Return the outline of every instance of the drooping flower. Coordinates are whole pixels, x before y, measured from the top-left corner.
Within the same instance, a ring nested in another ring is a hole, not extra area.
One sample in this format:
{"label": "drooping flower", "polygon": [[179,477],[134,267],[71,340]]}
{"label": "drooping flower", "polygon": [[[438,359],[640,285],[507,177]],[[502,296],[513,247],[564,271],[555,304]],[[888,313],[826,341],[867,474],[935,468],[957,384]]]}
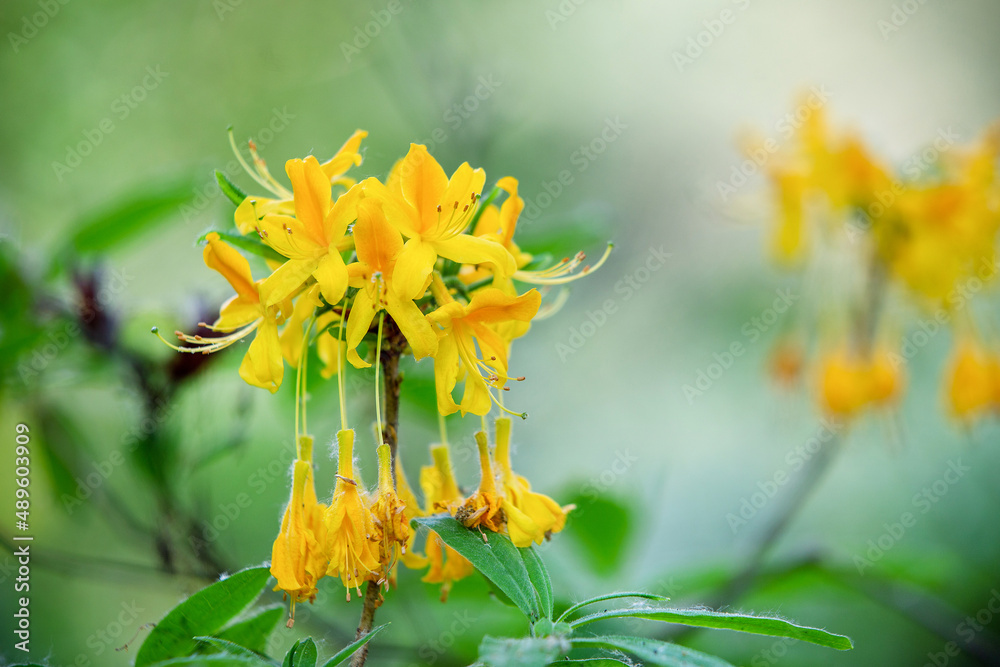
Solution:
{"label": "drooping flower", "polygon": [[876,350],[868,358],[850,351],[845,347],[828,355],[822,363],[820,382],[820,398],[825,411],[834,417],[852,417],[869,405],[885,406],[898,396],[902,388],[903,378],[900,369],[890,353],[883,349]]}
{"label": "drooping flower", "polygon": [[946,399],[953,414],[960,419],[969,420],[1000,406],[997,401],[1000,378],[997,374],[997,363],[973,338],[967,337],[958,343],[952,358],[946,381]]}
{"label": "drooping flower", "polygon": [[318,502],[314,486],[311,456],[313,442],[311,436],[299,436],[300,457],[293,462],[291,497],[284,513],[280,531],[273,545],[270,571],[277,581],[276,590],[284,590],[291,600],[291,615],[288,623],[290,628],[294,620],[294,606],[298,602],[315,600],[317,581],[326,573],[327,559],[322,547],[325,540],[323,519],[326,507]]}
{"label": "drooping flower", "polygon": [[515,260],[504,247],[495,241],[463,233],[474,215],[485,179],[485,173],[480,169],[473,169],[465,162],[449,178],[423,145],[411,144],[409,154],[396,164],[384,185],[374,178],[362,182],[366,195],[381,200],[388,221],[408,239],[397,259],[393,287],[400,298],[413,300],[421,296],[439,256],[464,264],[491,264],[495,275],[509,277],[516,269]]}
{"label": "drooping flower", "polygon": [[359,483],[354,469],[353,456],[354,430],[342,430],[337,433],[338,451],[338,474],[332,501],[324,516],[326,539],[325,550],[330,560],[326,575],[340,578],[347,591],[348,601],[352,587],[360,594],[360,585],[371,576],[377,574],[380,568],[377,537],[367,493]]}
{"label": "drooping flower", "polygon": [[412,532],[406,515],[404,502],[397,493],[393,479],[393,472],[389,446],[384,443],[377,448],[379,471],[378,493],[372,504],[372,510],[378,546],[378,557],[381,568],[377,573],[369,574],[369,580],[388,585],[393,578],[392,574],[397,558],[406,552],[407,545],[411,540]]}
{"label": "drooping flower", "polygon": [[533,543],[540,543],[550,535],[561,531],[564,527],[568,513],[574,509],[573,505],[561,506],[548,496],[532,491],[529,481],[512,470],[510,456],[511,419],[507,418],[499,418],[495,421],[496,439],[495,461],[499,469],[503,497],[501,503],[507,522],[508,535],[515,546],[525,547]]}
{"label": "drooping flower", "polygon": [[[436,275],[431,288],[440,307],[428,315],[428,319],[441,327],[443,332],[438,344],[438,352],[434,359],[436,387],[439,411],[443,416],[461,410],[463,414],[470,412],[477,415],[486,415],[496,399],[491,390],[504,388],[508,380],[507,355],[508,342],[494,330],[496,326],[513,321],[527,323],[537,313],[541,299],[537,291],[532,290],[520,296],[511,296],[496,288],[488,287],[477,291],[468,305],[453,299]],[[465,384],[463,398],[456,404],[451,392],[462,378]]]}
{"label": "drooping flower", "polygon": [[481,526],[494,532],[504,532],[506,521],[502,506],[502,496],[496,485],[495,473],[491,459],[486,434],[481,431],[475,434],[475,438],[479,452],[481,475],[480,484],[476,492],[467,498],[454,512],[454,517],[467,528],[475,528]]}
{"label": "drooping flower", "polygon": [[257,332],[246,353],[239,369],[240,376],[249,384],[267,389],[273,393],[279,388],[283,378],[284,366],[278,328],[292,309],[291,295],[278,304],[267,306],[261,301],[259,289],[263,281],[253,281],[248,261],[239,252],[223,241],[216,232],[207,234],[203,257],[206,265],[220,273],[230,284],[237,294],[222,305],[219,317],[213,325],[206,327],[229,335],[209,338],[176,332],[177,337],[190,346],[172,348],[180,352],[209,354],[225,348],[255,332]]}
{"label": "drooping flower", "polygon": [[[452,513],[463,501],[453,474],[448,447],[444,445],[431,446],[433,465],[422,467],[420,477],[420,484],[423,491],[426,504],[425,513],[430,514],[441,512]],[[441,602],[446,600],[454,582],[471,574],[474,570],[472,564],[455,550],[445,544],[435,532],[429,531],[427,538],[425,549],[430,568],[422,580],[428,583],[441,583]]]}
{"label": "drooping flower", "polygon": [[358,206],[358,220],[354,227],[353,232],[358,261],[348,267],[351,286],[358,288],[347,322],[347,358],[356,368],[371,366],[357,355],[356,348],[368,331],[376,314],[383,309],[389,314],[407,340],[417,360],[434,354],[437,349],[437,337],[430,323],[412,299],[399,296],[399,292],[393,288],[397,275],[395,271],[403,246],[401,234],[386,221],[381,205],[377,200],[365,199]]}

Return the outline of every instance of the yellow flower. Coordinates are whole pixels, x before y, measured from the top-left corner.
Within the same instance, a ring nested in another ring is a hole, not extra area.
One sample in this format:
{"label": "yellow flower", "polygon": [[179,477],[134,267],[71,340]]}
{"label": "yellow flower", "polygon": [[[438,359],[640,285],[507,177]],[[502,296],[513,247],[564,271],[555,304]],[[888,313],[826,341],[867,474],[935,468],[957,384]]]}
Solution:
{"label": "yellow flower", "polygon": [[399,555],[405,554],[407,545],[411,540],[411,530],[406,515],[404,503],[397,494],[393,480],[393,471],[390,459],[390,447],[383,443],[377,450],[379,473],[378,493],[372,505],[372,511],[379,550],[378,560],[382,568],[376,573],[368,575],[369,579],[378,583],[389,582],[392,577],[391,572]]}
{"label": "yellow flower", "polygon": [[[235,154],[240,163],[250,176],[260,185],[275,195],[274,199],[256,196],[248,196],[238,207],[234,216],[236,225],[241,234],[246,234],[258,227],[258,221],[267,214],[278,213],[289,215],[294,215],[293,194],[275,180],[268,170],[265,162],[258,154],[254,142],[249,142],[250,151],[254,164],[253,169],[247,164],[236,146],[232,133],[230,131],[230,143]],[[331,159],[319,166],[332,185],[349,188],[355,184],[354,180],[343,175],[353,166],[361,165],[362,160],[359,150],[361,141],[367,136],[367,131],[357,130],[334,155]]]}
{"label": "yellow flower", "polygon": [[903,380],[901,371],[886,350],[876,350],[868,360],[843,348],[827,356],[821,368],[820,391],[821,402],[826,412],[837,417],[851,417],[870,404],[877,405],[886,405],[899,395]]}
{"label": "yellow flower", "polygon": [[340,252],[351,247],[351,239],[346,234],[348,225],[356,219],[357,202],[362,193],[361,186],[354,186],[333,203],[329,181],[315,157],[309,156],[303,160],[295,159],[286,162],[286,171],[293,186],[294,198],[294,216],[279,212],[266,213],[254,226],[261,239],[278,253],[289,259],[274,271],[261,287],[261,297],[267,306],[278,302],[300,290],[303,284],[311,277],[320,285],[322,296],[330,305],[339,302],[346,292],[348,277],[346,266]]}
{"label": "yellow flower", "polygon": [[949,406],[954,414],[961,419],[971,419],[992,408],[997,407],[997,394],[998,380],[996,363],[972,338],[966,338],[957,345],[949,369],[946,382],[946,393]]}
{"label": "yellow flower", "polygon": [[475,528],[481,526],[494,532],[502,532],[505,527],[505,517],[501,507],[502,499],[497,487],[492,463],[487,442],[486,434],[481,431],[474,434],[478,446],[481,471],[481,479],[479,487],[475,493],[465,500],[463,504],[455,510],[454,516],[467,528]]}
{"label": "yellow flower", "polygon": [[356,368],[371,366],[357,355],[356,348],[368,331],[376,314],[385,308],[407,340],[417,360],[434,354],[437,349],[437,337],[430,323],[412,299],[401,297],[395,288],[397,261],[403,249],[401,234],[386,221],[381,205],[376,200],[366,199],[358,205],[358,220],[354,227],[353,232],[358,261],[348,267],[351,286],[358,288],[347,322],[347,358]]}
{"label": "yellow flower", "polygon": [[337,433],[338,449],[338,474],[332,501],[324,516],[326,535],[325,551],[330,559],[326,575],[340,578],[348,590],[346,599],[350,600],[350,588],[354,587],[360,596],[360,584],[380,570],[378,554],[377,536],[366,492],[357,481],[353,463],[354,431],[342,430]]}
{"label": "yellow flower", "polygon": [[[426,514],[442,512],[452,513],[462,502],[462,497],[454,478],[447,445],[435,445],[430,448],[434,464],[421,468],[420,483],[427,505]],[[450,547],[446,546],[437,534],[431,530],[428,535],[425,549],[430,568],[422,580],[428,583],[441,583],[441,601],[445,602],[454,582],[471,574],[475,570],[470,562]]]}
{"label": "yellow flower", "polygon": [[[490,287],[476,291],[468,305],[453,300],[441,281],[435,276],[432,286],[435,298],[440,307],[428,315],[428,319],[442,327],[443,333],[438,344],[438,352],[434,359],[435,379],[439,412],[443,415],[451,414],[460,409],[464,415],[469,412],[479,415],[487,414],[496,398],[492,392],[493,388],[504,388],[509,378],[507,374],[507,342],[493,327],[512,321],[527,323],[537,312],[542,298],[535,289],[520,296],[511,296],[498,289]],[[465,378],[464,394],[459,404],[454,403],[452,392],[458,381]],[[477,356],[477,346],[483,358]]]}
{"label": "yellow flower", "polygon": [[497,242],[463,233],[474,215],[485,179],[484,172],[463,163],[449,179],[441,167],[423,145],[411,144],[409,152],[393,169],[385,185],[372,178],[361,183],[367,196],[373,196],[382,202],[388,221],[408,239],[397,259],[393,287],[401,299],[416,299],[426,289],[427,281],[439,256],[464,264],[492,264],[495,276],[508,277],[516,268],[514,259],[506,249]]}
{"label": "yellow flower", "polygon": [[[203,256],[206,265],[220,273],[230,284],[237,293],[220,308],[220,315],[213,325],[202,324],[207,328],[221,332],[232,332],[225,336],[208,338],[176,332],[177,338],[190,346],[179,347],[163,341],[179,352],[207,354],[221,350],[257,331],[256,335],[245,354],[239,370],[240,376],[249,384],[267,389],[273,393],[279,388],[283,377],[284,366],[278,328],[292,308],[291,299],[286,299],[279,305],[267,307],[260,301],[259,290],[262,281],[254,282],[247,260],[237,251],[220,239],[219,235],[213,232],[207,235]],[[155,327],[153,333],[160,336]]]}
{"label": "yellow flower", "polygon": [[530,483],[522,476],[516,474],[512,469],[510,459],[510,446],[511,422],[509,418],[498,418],[495,423],[496,433],[496,442],[495,460],[500,472],[500,478],[503,494],[502,507],[506,516],[508,533],[515,546],[526,547],[533,542],[540,543],[550,535],[559,532],[564,528],[568,512],[574,509],[573,505],[561,506],[546,495],[531,491]]}
{"label": "yellow flower", "polygon": [[308,436],[300,436],[300,459],[294,460],[291,498],[285,510],[280,531],[273,545],[270,571],[277,581],[276,590],[284,590],[291,600],[291,616],[288,627],[294,622],[294,603],[306,600],[313,601],[316,595],[316,583],[326,572],[327,560],[321,548],[324,541],[323,517],[326,507],[317,501],[314,485],[311,458],[313,439]]}

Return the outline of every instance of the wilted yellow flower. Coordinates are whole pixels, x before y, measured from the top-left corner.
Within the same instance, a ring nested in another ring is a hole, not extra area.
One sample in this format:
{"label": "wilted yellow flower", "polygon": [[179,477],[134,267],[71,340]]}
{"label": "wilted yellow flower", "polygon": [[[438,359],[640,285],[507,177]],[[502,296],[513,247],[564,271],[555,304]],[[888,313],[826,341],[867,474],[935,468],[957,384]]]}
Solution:
{"label": "wilted yellow flower", "polygon": [[353,463],[354,430],[342,430],[337,433],[338,451],[338,474],[332,501],[324,516],[326,535],[325,550],[330,560],[326,575],[339,577],[348,590],[346,599],[350,600],[350,588],[354,587],[360,596],[360,584],[373,575],[377,575],[380,568],[376,530],[366,492],[357,481]]}
{"label": "wilted yellow flower", "polygon": [[467,498],[460,507],[455,510],[454,515],[466,528],[475,528],[481,526],[494,532],[501,532],[505,529],[506,520],[501,506],[502,498],[496,484],[495,474],[490,456],[486,433],[480,431],[475,434],[479,454],[481,473],[481,480],[477,491]]}
{"label": "wilted yellow flower", "polygon": [[383,443],[377,450],[379,473],[378,492],[372,504],[372,512],[379,551],[378,556],[381,567],[379,572],[368,575],[369,579],[380,584],[389,581],[398,556],[405,553],[407,544],[411,541],[411,531],[405,511],[404,502],[397,494],[393,480],[393,472],[390,460],[390,447]]}
{"label": "wilted yellow flower", "polygon": [[997,361],[969,336],[957,344],[949,369],[946,382],[946,398],[952,412],[961,419],[970,419],[976,417],[989,410],[999,408],[997,400],[1000,378],[997,374]]}
{"label": "wilted yellow flower", "polygon": [[273,545],[270,571],[277,581],[276,590],[283,590],[291,598],[291,615],[289,627],[293,624],[295,603],[316,598],[316,582],[326,573],[327,559],[321,547],[325,541],[323,518],[326,507],[318,502],[314,486],[311,457],[313,441],[310,436],[299,436],[300,458],[294,461],[291,497],[285,510],[280,531]]}
{"label": "wilted yellow flower", "polygon": [[[420,477],[420,483],[427,506],[425,512],[429,514],[440,512],[452,513],[462,504],[462,497],[454,477],[447,445],[436,445],[431,447],[433,465],[422,467]],[[474,570],[472,564],[452,548],[445,545],[435,532],[429,531],[425,549],[430,568],[422,581],[429,583],[442,583],[441,597],[442,603],[446,600],[454,582],[471,574]]]}
{"label": "wilted yellow flower", "polygon": [[540,543],[550,535],[559,532],[564,528],[567,514],[576,507],[572,505],[561,506],[548,496],[532,491],[529,481],[512,470],[510,456],[511,422],[509,418],[498,418],[495,423],[496,437],[495,461],[499,469],[503,495],[502,506],[507,522],[507,529],[511,540],[517,547],[526,547],[533,542]]}
{"label": "wilted yellow flower", "polygon": [[824,359],[821,370],[820,389],[821,402],[826,412],[836,417],[851,417],[869,405],[883,406],[895,399],[901,391],[903,380],[902,372],[893,357],[884,349],[875,350],[868,359],[849,351],[844,347],[829,355]]}

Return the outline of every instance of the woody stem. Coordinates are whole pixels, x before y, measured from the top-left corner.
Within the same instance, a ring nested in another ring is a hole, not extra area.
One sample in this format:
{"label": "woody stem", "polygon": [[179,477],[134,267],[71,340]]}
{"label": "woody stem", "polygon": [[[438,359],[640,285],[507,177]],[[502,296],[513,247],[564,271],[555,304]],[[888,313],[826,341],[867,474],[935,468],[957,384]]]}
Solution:
{"label": "woody stem", "polygon": [[[390,447],[391,461],[395,460],[398,444],[398,427],[400,388],[402,377],[399,371],[399,360],[405,345],[405,339],[391,318],[385,317],[381,352],[381,363],[385,392],[385,422],[382,426],[383,441]],[[382,602],[379,584],[370,580],[366,586],[366,590],[363,607],[355,639],[359,639],[371,631],[374,621],[375,611]],[[366,644],[357,651],[351,661],[351,667],[362,667],[367,659],[368,645]]]}

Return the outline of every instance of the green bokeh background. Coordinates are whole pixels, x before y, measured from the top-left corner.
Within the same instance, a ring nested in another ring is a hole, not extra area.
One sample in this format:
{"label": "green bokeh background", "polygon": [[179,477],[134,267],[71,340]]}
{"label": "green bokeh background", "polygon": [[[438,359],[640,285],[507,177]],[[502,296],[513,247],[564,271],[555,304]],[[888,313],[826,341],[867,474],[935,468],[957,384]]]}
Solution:
{"label": "green bokeh background", "polygon": [[[802,89],[823,87],[833,120],[857,128],[877,152],[901,165],[944,128],[971,142],[999,113],[1000,6],[993,3],[787,2],[399,2],[397,14],[384,13],[388,3],[139,2],[56,0],[36,34],[25,29],[46,2],[5,1],[0,18],[0,223],[4,244],[37,279],[82,220],[142,190],[180,182],[190,189],[190,206],[102,259],[125,283],[113,300],[129,348],[164,359],[169,353],[145,332],[154,324],[171,331],[229,288],[204,266],[194,240],[206,229],[227,224],[233,208],[214,188],[213,171],[232,160],[225,129],[257,139],[274,172],[290,156],[330,155],[356,127],[367,129],[364,174],[383,175],[411,141],[424,141],[449,172],[463,160],[486,169],[489,181],[513,174],[538,214],[520,223],[522,247],[597,254],[611,237],[616,250],[603,270],[575,286],[566,307],[517,344],[511,369],[528,377],[507,399],[531,417],[515,425],[516,467],[545,493],[582,502],[581,527],[543,549],[557,591],[566,601],[617,588],[654,587],[683,603],[702,604],[712,581],[737,570],[792,486],[784,487],[735,535],[725,517],[787,466],[785,456],[822,428],[808,387],[787,393],[768,383],[764,364],[784,319],[750,342],[742,325],[768,308],[780,288],[801,295],[795,308],[819,309],[821,296],[770,266],[766,258],[767,200],[760,175],[725,202],[716,187],[741,160],[735,141],[748,126],[772,134]],[[1000,584],[998,429],[994,420],[966,431],[942,409],[940,379],[952,338],[946,331],[933,337],[909,365],[908,393],[898,413],[870,415],[851,428],[833,465],[771,554],[769,573],[732,606],[770,612],[853,636],[857,649],[847,654],[718,632],[687,637],[694,645],[745,665],[922,665],[943,648],[959,620],[984,608]],[[33,658],[54,665],[126,665],[131,654],[114,651],[204,582],[157,572],[155,554],[88,504],[68,517],[36,463],[32,516],[37,558],[32,572]],[[191,459],[225,441],[237,419],[247,438],[238,451],[175,483],[203,519],[220,527],[219,549],[232,568],[266,560],[286,497],[292,428],[290,381],[276,398],[242,385],[232,353],[183,392],[167,426]],[[458,583],[447,606],[409,571],[378,616],[394,625],[371,648],[377,664],[466,664],[482,635],[521,632],[517,613],[491,600],[476,579]],[[82,465],[103,460],[140,416],[140,405],[95,353],[73,344],[57,357],[38,384],[5,377],[0,422],[7,443],[37,395],[71,415],[90,441]],[[341,602],[342,590],[327,584],[311,615],[280,636],[275,652],[306,632],[327,633],[329,654],[353,632],[360,605]],[[422,411],[419,384],[403,405],[402,452],[413,482],[437,427]],[[918,521],[860,578],[852,561],[908,510]],[[330,386],[314,386],[309,428],[326,448],[339,423]],[[736,340],[747,349],[704,394],[689,401],[683,390]],[[156,510],[135,474],[124,467],[109,478],[136,515],[153,519]],[[363,466],[374,471],[368,389],[349,401]],[[926,514],[915,509],[914,497],[957,461],[971,468]],[[476,479],[470,420],[453,420],[456,465],[467,485]],[[685,67],[674,60],[726,10],[734,17]],[[563,348],[609,299],[616,311],[569,353]],[[1,648],[12,661],[10,575],[5,568]],[[68,172],[57,166],[104,121],[99,142]],[[610,124],[622,128],[592,161],[579,155]],[[652,273],[641,269],[654,250],[671,256]],[[999,619],[976,636],[997,648]],[[889,33],[882,23],[901,10],[906,21]],[[149,68],[166,74],[138,94]],[[3,475],[0,498],[12,498],[12,474]],[[224,521],[242,492],[252,502]],[[333,462],[323,460],[317,479],[332,479]],[[550,200],[562,171],[572,179]],[[69,299],[65,281],[49,288]],[[13,332],[4,321],[4,355]],[[978,664],[961,655],[947,664]],[[281,131],[262,133],[278,117]]]}

